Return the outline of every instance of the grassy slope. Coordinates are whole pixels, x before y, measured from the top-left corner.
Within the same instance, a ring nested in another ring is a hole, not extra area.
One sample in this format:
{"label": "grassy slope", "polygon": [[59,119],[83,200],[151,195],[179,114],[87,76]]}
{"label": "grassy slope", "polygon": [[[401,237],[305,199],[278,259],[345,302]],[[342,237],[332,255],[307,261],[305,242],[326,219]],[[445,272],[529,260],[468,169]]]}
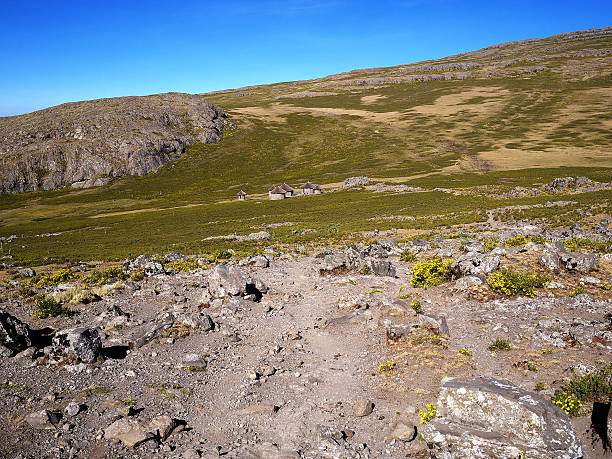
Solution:
{"label": "grassy slope", "polygon": [[[494,52],[504,59],[538,56],[545,70],[532,74],[482,76],[497,61],[484,51],[451,57],[430,63],[473,62],[483,64],[474,78],[425,82],[340,86],[353,78],[370,78],[401,71],[402,67],[353,72],[318,80],[262,86],[202,96],[227,110],[236,126],[218,145],[193,145],[184,157],[154,174],[138,178],[124,178],[105,188],[86,190],[64,190],[0,197],[0,235],[24,236],[4,246],[22,263],[122,258],[130,254],[177,249],[192,253],[240,244],[201,240],[208,236],[251,232],[273,223],[289,221],[296,225],[271,229],[277,241],[303,242],[344,238],[345,233],[376,228],[423,228],[484,219],[482,209],[541,202],[551,198],[524,198],[503,201],[438,193],[398,194],[346,191],[277,202],[248,200],[244,203],[230,202],[241,187],[249,194],[265,193],[269,185],[286,181],[296,186],[308,180],[324,184],[337,183],[352,175],[393,178],[395,182],[428,187],[485,187],[498,191],[545,182],[557,176],[584,174],[598,180],[610,181],[612,133],[612,81],[609,62],[605,57],[568,55],[577,51],[612,49],[611,35],[588,40],[561,42],[554,38],[504,47]],[[610,193],[594,193],[577,198],[583,208],[602,201],[601,213],[609,212]],[[445,215],[451,212],[464,212],[458,215],[430,220],[403,221],[374,219],[391,215]],[[330,96],[275,99],[279,95],[316,90],[338,92]],[[502,69],[508,72],[520,71],[534,62],[519,62]],[[96,216],[140,209],[160,210],[90,218]],[[40,237],[34,235],[62,232],[58,236]]]}

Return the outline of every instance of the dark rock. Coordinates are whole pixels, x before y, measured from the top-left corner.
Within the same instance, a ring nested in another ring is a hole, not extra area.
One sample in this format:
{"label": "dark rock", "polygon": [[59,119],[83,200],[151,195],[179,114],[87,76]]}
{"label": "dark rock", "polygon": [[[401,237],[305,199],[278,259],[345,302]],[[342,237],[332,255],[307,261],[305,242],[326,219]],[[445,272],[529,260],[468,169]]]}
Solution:
{"label": "dark rock", "polygon": [[0,312],[0,345],[4,346],[14,353],[16,353],[24,350],[32,345],[32,341],[31,332],[29,326],[25,324],[15,317],[6,312]]}
{"label": "dark rock", "polygon": [[75,327],[57,332],[53,338],[50,352],[50,356],[58,361],[65,360],[79,360],[85,363],[94,363],[102,354],[102,345],[100,337],[96,329],[87,327]]}
{"label": "dark rock", "polygon": [[166,330],[170,328],[174,325],[174,317],[171,320],[155,326],[148,332],[136,339],[131,345],[131,347],[139,348],[145,345],[153,340],[157,338]]}
{"label": "dark rock", "polygon": [[375,275],[380,276],[396,277],[396,270],[394,266],[390,262],[382,260],[370,259],[367,263],[371,270]]}
{"label": "dark rock", "polygon": [[457,378],[445,378],[442,382],[441,390],[437,403],[438,416],[422,428],[421,432],[430,447],[431,457],[457,458],[472,457],[507,458],[524,456],[539,459],[562,458],[581,458],[583,454],[581,444],[571,421],[562,410],[540,395],[523,390],[509,382],[488,378],[461,379]]}

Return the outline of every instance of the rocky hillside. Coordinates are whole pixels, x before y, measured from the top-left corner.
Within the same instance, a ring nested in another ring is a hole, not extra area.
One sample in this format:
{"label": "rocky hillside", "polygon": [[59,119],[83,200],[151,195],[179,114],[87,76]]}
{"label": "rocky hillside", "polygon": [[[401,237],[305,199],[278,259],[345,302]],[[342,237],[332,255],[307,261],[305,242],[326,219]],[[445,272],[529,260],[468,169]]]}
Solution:
{"label": "rocky hillside", "polygon": [[221,108],[191,94],[170,93],[141,97],[124,97],[69,103],[24,115],[0,118],[0,155],[2,162],[0,177],[0,192],[13,193],[42,189],[49,190],[68,185],[79,188],[105,184],[109,177],[128,175],[140,176],[156,170],[182,154],[187,146],[196,142],[211,143],[219,141],[227,122],[225,113]]}

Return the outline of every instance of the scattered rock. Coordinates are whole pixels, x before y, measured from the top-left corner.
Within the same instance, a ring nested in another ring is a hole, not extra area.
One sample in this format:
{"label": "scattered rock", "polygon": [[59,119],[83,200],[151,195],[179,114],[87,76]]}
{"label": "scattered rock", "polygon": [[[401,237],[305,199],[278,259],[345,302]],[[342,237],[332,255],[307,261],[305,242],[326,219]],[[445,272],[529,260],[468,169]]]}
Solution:
{"label": "scattered rock", "polygon": [[369,400],[364,399],[360,399],[354,404],[353,409],[354,415],[358,417],[363,417],[367,416],[373,412],[374,404]]}
{"label": "scattered rock", "polygon": [[486,255],[475,252],[471,252],[460,256],[451,264],[451,270],[456,277],[459,277],[469,275],[480,275],[492,273],[498,269],[500,264],[500,256],[496,255]]}
{"label": "scattered rock", "polygon": [[355,177],[350,177],[346,179],[343,185],[345,189],[354,187],[359,186],[363,186],[369,183],[370,179],[367,177],[362,176],[359,176]]}
{"label": "scattered rock", "polygon": [[149,430],[159,438],[162,442],[166,440],[172,433],[176,427],[177,427],[178,423],[170,417],[166,415],[161,415],[156,417],[150,422],[149,426]]}
{"label": "scattered rock", "polygon": [[54,430],[57,426],[60,421],[61,416],[57,413],[52,412],[48,410],[40,410],[42,411],[34,412],[29,414],[25,417],[25,421],[32,427],[37,429],[50,430]]}
{"label": "scattered rock", "polygon": [[64,414],[65,412],[67,416],[72,417],[76,416],[80,411],[80,405],[74,402],[70,402],[64,409]]}

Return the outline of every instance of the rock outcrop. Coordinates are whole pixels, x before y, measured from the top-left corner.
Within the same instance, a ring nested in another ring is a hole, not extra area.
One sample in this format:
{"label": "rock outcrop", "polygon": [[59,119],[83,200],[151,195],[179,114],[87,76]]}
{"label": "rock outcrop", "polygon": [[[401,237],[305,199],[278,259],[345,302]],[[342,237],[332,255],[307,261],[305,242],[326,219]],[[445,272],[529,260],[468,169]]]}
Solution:
{"label": "rock outcrop", "polygon": [[511,458],[526,457],[538,459],[562,459],[579,458],[583,456],[582,447],[570,420],[563,411],[538,394],[526,391],[507,381],[503,381],[492,378],[477,378],[471,379],[447,378],[442,381],[441,391],[438,398],[438,417],[420,431],[430,447],[431,458],[462,458],[471,457],[494,458]]}
{"label": "rock outcrop", "polygon": [[13,193],[42,189],[49,190],[68,185],[78,188],[105,185],[110,177],[129,175],[141,176],[157,170],[183,153],[186,146],[196,142],[211,143],[219,141],[227,123],[225,111],[195,95],[178,93],[168,93],[141,97],[121,97],[64,104],[24,115],[0,118],[0,156],[4,164],[0,176],[0,192]]}

